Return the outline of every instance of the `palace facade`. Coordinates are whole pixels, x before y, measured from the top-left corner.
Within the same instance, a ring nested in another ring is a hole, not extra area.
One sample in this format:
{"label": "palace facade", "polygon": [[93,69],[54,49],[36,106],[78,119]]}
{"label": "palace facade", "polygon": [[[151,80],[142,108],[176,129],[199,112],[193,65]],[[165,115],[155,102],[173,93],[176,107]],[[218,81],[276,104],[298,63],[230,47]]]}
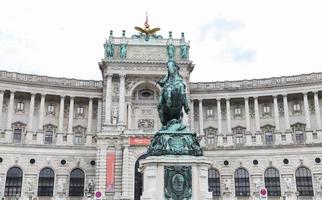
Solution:
{"label": "palace facade", "polygon": [[82,80],[41,76],[14,72],[0,71],[0,197],[7,199],[81,199],[92,193],[91,187],[95,185],[96,199],[119,200],[139,200],[142,192],[142,178],[138,161],[146,157],[146,150],[152,136],[160,127],[157,107],[160,89],[155,83],[166,73],[166,63],[168,59],[167,46],[171,45],[175,47],[174,59],[180,67],[180,72],[187,86],[187,93],[190,100],[191,113],[182,117],[185,123],[199,134],[201,144],[205,155],[213,164],[208,173],[209,190],[213,192],[213,199],[255,199],[259,197],[259,190],[263,187],[268,189],[269,199],[294,199],[310,200],[322,198],[322,130],[321,117],[322,73],[317,73],[249,80],[217,82],[190,82],[190,75],[195,66],[188,56],[183,56],[182,48],[190,46],[183,35],[178,39],[172,38],[172,32],[166,40],[160,36],[154,37],[144,37],[138,34],[127,38],[124,31],[122,37],[115,37],[111,34],[105,44],[105,57],[98,63],[102,74],[102,80]]}

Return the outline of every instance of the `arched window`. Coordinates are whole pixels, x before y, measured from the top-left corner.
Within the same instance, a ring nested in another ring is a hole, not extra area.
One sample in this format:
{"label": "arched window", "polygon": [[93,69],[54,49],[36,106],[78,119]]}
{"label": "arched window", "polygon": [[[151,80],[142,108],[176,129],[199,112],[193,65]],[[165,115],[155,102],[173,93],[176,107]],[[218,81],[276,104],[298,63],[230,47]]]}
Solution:
{"label": "arched window", "polygon": [[313,190],[312,178],[311,173],[309,169],[305,167],[300,167],[296,170],[295,174],[296,178],[296,182],[297,190],[298,191],[300,196],[312,196],[314,195]]}
{"label": "arched window", "polygon": [[264,174],[265,182],[265,187],[267,188],[268,192],[268,196],[281,196],[280,178],[280,176],[278,170],[272,167],[271,167],[267,169],[266,170]]}
{"label": "arched window", "polygon": [[213,196],[220,196],[220,177],[219,172],[215,169],[209,169],[208,172],[208,179],[209,191],[212,192]]}
{"label": "arched window", "polygon": [[84,192],[84,172],[80,169],[79,168],[72,170],[72,171],[70,175],[69,190],[69,196],[83,196]]}
{"label": "arched window", "polygon": [[6,179],[5,188],[5,196],[14,196],[19,195],[19,197],[21,193],[22,181],[23,174],[21,169],[18,167],[13,167],[8,170]]}
{"label": "arched window", "polygon": [[54,182],[54,172],[52,169],[48,168],[45,168],[41,170],[39,174],[38,189],[38,196],[53,196]]}
{"label": "arched window", "polygon": [[143,154],[145,155],[140,156],[137,160],[135,164],[135,178],[134,195],[134,200],[140,200],[140,198],[142,194],[143,179],[143,175],[139,170],[139,161],[145,159],[147,156],[147,154]]}
{"label": "arched window", "polygon": [[238,196],[249,196],[250,194],[249,173],[248,175],[248,172],[244,168],[240,168],[235,171],[235,195]]}

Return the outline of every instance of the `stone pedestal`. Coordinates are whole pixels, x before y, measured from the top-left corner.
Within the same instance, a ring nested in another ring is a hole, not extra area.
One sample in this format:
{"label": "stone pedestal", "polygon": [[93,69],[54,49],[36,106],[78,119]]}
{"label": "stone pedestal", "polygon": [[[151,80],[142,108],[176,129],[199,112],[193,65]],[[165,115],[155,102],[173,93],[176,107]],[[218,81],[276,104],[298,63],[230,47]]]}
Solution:
{"label": "stone pedestal", "polygon": [[143,172],[144,184],[141,200],[166,200],[171,198],[165,198],[165,196],[173,193],[179,195],[184,194],[190,196],[189,200],[212,200],[212,193],[208,191],[208,169],[211,164],[205,157],[189,156],[176,156],[169,155],[165,156],[152,156],[140,162],[140,166]]}

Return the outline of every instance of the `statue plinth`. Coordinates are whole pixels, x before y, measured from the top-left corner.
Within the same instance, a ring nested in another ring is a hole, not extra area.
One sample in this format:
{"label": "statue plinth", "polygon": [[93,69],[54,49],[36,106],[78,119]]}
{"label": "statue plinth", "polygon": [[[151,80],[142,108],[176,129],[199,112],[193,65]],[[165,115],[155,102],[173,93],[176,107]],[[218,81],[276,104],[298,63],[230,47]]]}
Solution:
{"label": "statue plinth", "polygon": [[183,131],[185,132],[175,131],[171,131],[165,130],[167,131],[158,131],[154,136],[149,147],[147,152],[149,156],[173,155],[183,155],[202,156],[202,150],[199,144],[199,142],[197,136],[195,132]]}
{"label": "statue plinth", "polygon": [[212,193],[208,191],[208,169],[212,163],[202,156],[197,157],[195,156],[186,156],[182,155],[178,156],[172,155],[167,155],[165,156],[151,156],[144,160],[140,160],[140,166],[143,172],[143,179],[144,184],[143,193],[140,200],[181,200],[185,199],[194,200],[212,200]]}

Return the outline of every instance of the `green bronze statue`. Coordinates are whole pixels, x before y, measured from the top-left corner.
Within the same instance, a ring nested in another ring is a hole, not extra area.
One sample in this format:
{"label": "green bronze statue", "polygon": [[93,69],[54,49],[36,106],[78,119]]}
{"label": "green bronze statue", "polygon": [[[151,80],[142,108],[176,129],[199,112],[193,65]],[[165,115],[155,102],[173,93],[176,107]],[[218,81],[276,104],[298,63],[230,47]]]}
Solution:
{"label": "green bronze statue", "polygon": [[125,59],[126,58],[127,48],[127,44],[121,44],[120,47],[120,52],[119,50],[120,57],[121,59]]}
{"label": "green bronze statue", "polygon": [[158,106],[158,111],[162,126],[161,130],[157,132],[152,140],[150,145],[148,149],[148,155],[156,156],[165,155],[189,155],[200,156],[202,155],[202,151],[200,147],[198,139],[195,132],[188,131],[186,127],[182,122],[183,113],[183,109],[188,115],[189,109],[188,102],[186,94],[186,87],[183,81],[182,77],[179,73],[179,67],[173,59],[169,59],[166,65],[167,67],[167,73],[162,79],[157,82],[162,88]]}

